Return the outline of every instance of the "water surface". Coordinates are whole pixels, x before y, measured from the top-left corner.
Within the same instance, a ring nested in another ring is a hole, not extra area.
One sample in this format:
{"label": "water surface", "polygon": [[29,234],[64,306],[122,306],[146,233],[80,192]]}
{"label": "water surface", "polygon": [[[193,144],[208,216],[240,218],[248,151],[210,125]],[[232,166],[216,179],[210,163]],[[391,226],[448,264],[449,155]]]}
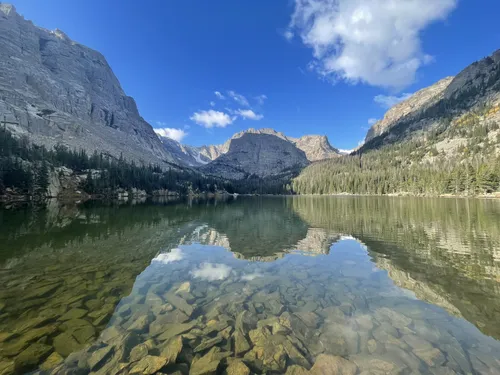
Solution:
{"label": "water surface", "polygon": [[0,210],[0,374],[35,372],[59,374],[80,373],[114,374],[118,373],[237,374],[256,373],[323,374],[326,369],[339,368],[345,374],[500,374],[500,202],[484,200],[348,197],[241,198],[226,200],[158,204],[61,206],[53,202],[45,209]]}

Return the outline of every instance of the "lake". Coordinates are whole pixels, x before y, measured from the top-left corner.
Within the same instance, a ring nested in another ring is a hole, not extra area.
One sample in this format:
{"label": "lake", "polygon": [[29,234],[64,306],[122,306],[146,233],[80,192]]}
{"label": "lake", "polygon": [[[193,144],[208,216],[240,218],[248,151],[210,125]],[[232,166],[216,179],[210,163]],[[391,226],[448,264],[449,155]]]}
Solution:
{"label": "lake", "polygon": [[24,208],[0,211],[0,374],[26,373],[57,374],[261,374],[500,374],[500,201],[486,200],[369,197],[240,197],[228,199],[118,205],[90,203],[78,206],[50,202],[45,208]]}

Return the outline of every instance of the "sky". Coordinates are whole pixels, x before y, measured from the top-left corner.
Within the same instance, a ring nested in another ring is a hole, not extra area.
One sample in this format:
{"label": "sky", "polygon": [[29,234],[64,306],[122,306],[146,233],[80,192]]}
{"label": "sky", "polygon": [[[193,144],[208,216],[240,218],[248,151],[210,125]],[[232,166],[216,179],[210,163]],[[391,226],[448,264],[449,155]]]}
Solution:
{"label": "sky", "polygon": [[341,149],[352,149],[362,142],[370,125],[382,117],[390,106],[447,76],[455,75],[468,65],[500,49],[500,29],[497,22],[500,11],[500,0],[271,0],[173,0],[165,1],[89,0],[83,1],[51,0],[12,0],[18,11],[37,25],[49,29],[59,28],[72,39],[103,53],[127,94],[136,100],[141,115],[162,134],[191,145],[221,144],[236,132],[250,128],[273,128],[295,138],[308,134],[327,135],[332,145]]}

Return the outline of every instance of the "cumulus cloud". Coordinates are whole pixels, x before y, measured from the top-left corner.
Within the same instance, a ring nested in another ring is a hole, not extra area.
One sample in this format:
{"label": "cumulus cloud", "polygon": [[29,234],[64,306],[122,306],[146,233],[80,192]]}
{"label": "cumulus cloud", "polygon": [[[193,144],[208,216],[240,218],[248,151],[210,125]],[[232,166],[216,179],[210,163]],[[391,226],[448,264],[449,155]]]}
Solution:
{"label": "cumulus cloud", "polygon": [[380,120],[376,119],[377,118],[370,118],[369,120],[368,118],[368,123],[369,125],[373,125]]}
{"label": "cumulus cloud", "polygon": [[213,281],[226,279],[230,275],[232,268],[224,264],[203,263],[198,269],[190,272],[194,278],[198,278],[209,281]]}
{"label": "cumulus cloud", "polygon": [[223,112],[210,109],[211,110],[205,111],[207,110],[196,112],[190,117],[191,120],[200,125],[206,128],[221,127],[225,127],[231,124],[235,120],[227,114]]}
{"label": "cumulus cloud", "polygon": [[413,95],[410,93],[403,93],[402,95],[396,96],[378,95],[374,97],[374,101],[382,107],[388,109],[399,103],[408,99]]}
{"label": "cumulus cloud", "polygon": [[248,107],[250,106],[248,101],[245,96],[242,95],[237,93],[234,91],[228,91],[228,94],[234,101],[243,106]]}
{"label": "cumulus cloud", "polygon": [[174,248],[168,253],[162,253],[157,256],[153,258],[152,262],[156,262],[166,264],[182,260],[184,256],[182,250],[178,248]]}
{"label": "cumulus cloud", "polygon": [[162,137],[165,137],[170,138],[178,142],[181,142],[183,138],[184,138],[189,134],[182,129],[172,128],[155,128],[154,130],[156,134],[157,134]]}
{"label": "cumulus cloud", "polygon": [[225,97],[221,92],[217,91],[214,92],[214,93],[217,98],[221,99],[225,99]]}
{"label": "cumulus cloud", "polygon": [[260,114],[256,114],[254,111],[249,109],[245,110],[242,109],[238,109],[238,110],[234,112],[239,115],[243,118],[245,119],[256,120],[261,120],[264,116]]}
{"label": "cumulus cloud", "polygon": [[299,35],[303,43],[313,50],[314,60],[310,66],[326,78],[336,80],[340,79],[352,83],[364,82],[376,86],[400,89],[412,83],[419,68],[433,60],[422,51],[420,34],[432,22],[443,20],[455,7],[458,0],[295,0],[295,9],[285,37],[291,39],[295,34]]}

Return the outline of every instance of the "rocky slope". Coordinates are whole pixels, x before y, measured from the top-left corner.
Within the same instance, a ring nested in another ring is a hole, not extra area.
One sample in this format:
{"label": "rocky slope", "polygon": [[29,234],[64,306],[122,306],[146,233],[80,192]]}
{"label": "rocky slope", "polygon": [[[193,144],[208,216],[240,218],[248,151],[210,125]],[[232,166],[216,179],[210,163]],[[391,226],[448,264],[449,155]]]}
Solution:
{"label": "rocky slope", "polygon": [[288,138],[296,147],[305,152],[308,159],[310,162],[328,159],[340,156],[341,154],[338,149],[332,147],[328,140],[327,136],[315,135],[306,135],[299,138]]}
{"label": "rocky slope", "polygon": [[262,178],[285,175],[291,172],[296,168],[301,168],[305,166],[309,163],[305,153],[290,142],[280,137],[271,134],[245,133],[240,137],[231,140],[228,152],[220,156],[212,162],[204,166],[200,167],[201,172],[211,175],[220,176],[229,179],[239,180],[254,175]]}
{"label": "rocky slope", "polygon": [[417,92],[408,99],[394,106],[387,111],[382,120],[375,123],[369,130],[366,136],[366,142],[386,132],[400,120],[410,113],[420,111],[435,103],[443,97],[444,92],[450,84],[454,77],[447,77],[433,85]]}
{"label": "rocky slope", "polygon": [[140,116],[134,99],[126,95],[103,55],[72,40],[60,30],[50,31],[38,27],[18,14],[12,5],[0,3],[0,114],[6,117],[8,128],[16,134],[28,136],[32,142],[50,147],[60,144],[73,148],[102,152],[118,158],[122,153],[125,158],[147,163],[168,163],[176,161],[165,149],[149,124]]}
{"label": "rocky slope", "polygon": [[[386,144],[397,142],[417,136],[428,142],[426,135],[431,130],[439,129],[438,133],[442,134],[444,131],[465,126],[471,127],[478,125],[483,126],[500,121],[500,49],[490,56],[468,66],[456,76],[446,78],[429,87],[418,92],[407,100],[400,103],[389,110],[381,121],[377,122],[367,133],[365,145],[358,151],[362,152],[371,149],[378,148]],[[452,136],[446,135],[446,142],[452,142]],[[493,130],[491,140],[496,138]],[[445,150],[457,148],[452,145]],[[463,140],[455,145],[464,144]],[[442,147],[437,147],[438,151],[442,151]]]}
{"label": "rocky slope", "polygon": [[198,148],[182,144],[177,141],[167,137],[159,136],[165,150],[172,155],[177,163],[184,166],[193,167],[203,165],[209,163],[211,159],[203,155],[198,149]]}

